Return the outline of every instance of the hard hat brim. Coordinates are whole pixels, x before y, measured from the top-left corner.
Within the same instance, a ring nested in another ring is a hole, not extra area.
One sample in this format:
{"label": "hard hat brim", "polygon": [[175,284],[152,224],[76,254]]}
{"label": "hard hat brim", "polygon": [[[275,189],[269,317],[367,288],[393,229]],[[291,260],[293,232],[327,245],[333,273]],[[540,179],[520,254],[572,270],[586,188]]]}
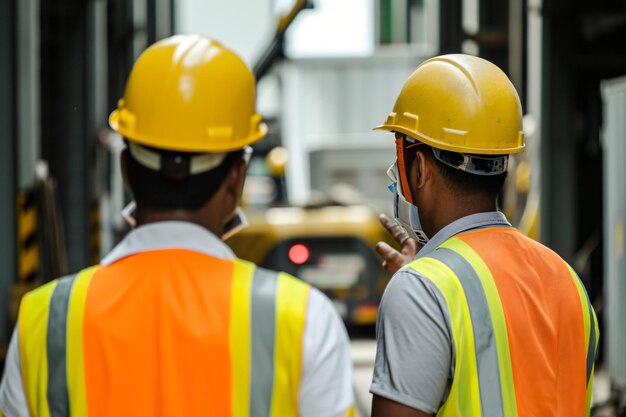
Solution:
{"label": "hard hat brim", "polygon": [[263,122],[259,123],[257,131],[250,135],[233,141],[225,142],[212,141],[206,140],[204,146],[185,146],[184,143],[171,144],[170,141],[165,139],[161,140],[153,136],[145,137],[130,129],[126,128],[120,124],[120,111],[117,109],[110,114],[108,122],[110,127],[116,132],[128,139],[140,144],[171,151],[212,153],[227,152],[239,150],[260,140],[266,135],[268,130],[267,125]]}
{"label": "hard hat brim", "polygon": [[455,146],[426,136],[418,132],[410,130],[403,126],[386,124],[382,124],[373,128],[372,130],[398,132],[407,135],[420,141],[432,147],[439,149],[453,152],[486,155],[499,155],[514,154],[523,152],[525,148],[525,144],[516,147],[495,149],[487,148],[481,148],[461,146]]}

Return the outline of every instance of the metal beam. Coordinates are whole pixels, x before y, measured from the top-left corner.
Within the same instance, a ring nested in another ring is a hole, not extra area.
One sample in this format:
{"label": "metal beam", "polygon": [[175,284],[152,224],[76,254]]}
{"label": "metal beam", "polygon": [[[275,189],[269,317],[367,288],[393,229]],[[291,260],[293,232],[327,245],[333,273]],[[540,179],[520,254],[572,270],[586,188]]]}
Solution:
{"label": "metal beam", "polygon": [[132,61],[134,62],[145,49],[147,47],[149,40],[149,3],[153,3],[154,0],[132,0],[132,11],[133,33],[132,39],[133,49],[133,57]]}
{"label": "metal beam", "polygon": [[118,99],[123,95],[126,79],[129,73],[134,60],[132,54],[132,44],[131,40],[133,35],[132,16],[132,2],[120,0],[108,0],[108,17],[109,21],[107,37],[108,63],[108,88],[107,111],[110,111],[116,107]]}
{"label": "metal beam", "polygon": [[173,34],[173,13],[172,0],[156,0],[156,6],[155,4],[156,12],[155,16],[156,20],[156,40],[160,40]]}
{"label": "metal beam", "polygon": [[541,126],[541,170],[542,174],[541,193],[541,240],[567,260],[573,262],[578,236],[578,223],[576,222],[577,190],[575,186],[577,177],[576,156],[576,134],[573,121],[576,120],[575,105],[577,86],[573,68],[577,38],[570,5],[564,0],[544,0],[543,5],[543,49],[542,60],[543,86]]}
{"label": "metal beam", "polygon": [[439,31],[439,40],[440,52],[441,54],[452,53],[457,53],[461,52],[461,48],[464,38],[464,34],[462,22],[462,2],[455,0],[440,0],[440,11],[439,16],[440,20]]}
{"label": "metal beam", "polygon": [[17,81],[18,131],[18,184],[21,191],[27,190],[34,186],[36,181],[35,168],[37,161],[40,157],[40,52],[39,48],[40,36],[40,0],[20,0],[16,8],[18,27],[17,48],[16,52],[18,77]]}
{"label": "metal beam", "polygon": [[108,85],[108,52],[107,28],[108,24],[107,13],[107,0],[93,0],[87,4],[88,23],[87,34],[87,73],[88,91],[91,91],[91,100],[89,124],[92,130],[91,133],[95,139],[98,129],[106,124],[108,113],[107,89]]}
{"label": "metal beam", "polygon": [[147,44],[150,45],[154,43],[158,39],[157,34],[157,0],[147,0],[147,20],[146,24],[147,28]]}
{"label": "metal beam", "polygon": [[95,139],[90,133],[87,125],[90,118],[90,106],[88,98],[92,92],[88,91],[87,74],[88,63],[87,18],[85,1],[77,0],[44,0],[42,6],[42,148],[45,159],[49,161],[51,175],[58,180],[68,256],[68,268],[73,271],[83,268],[89,264],[89,226],[88,211],[92,188],[92,152]]}
{"label": "metal beam", "polygon": [[508,52],[508,75],[519,94],[523,106],[525,103],[524,67],[525,35],[524,31],[525,23],[525,10],[526,2],[523,0],[509,0],[509,9]]}
{"label": "metal beam", "polygon": [[172,34],[172,9],[171,0],[148,0],[147,9],[148,46],[149,45]]}
{"label": "metal beam", "polygon": [[8,340],[9,333],[7,316],[9,296],[9,289],[17,276],[16,259],[16,158],[16,145],[17,141],[16,122],[16,88],[15,47],[16,37],[15,32],[16,0],[0,1],[0,122],[3,138],[0,142],[0,189],[2,193],[0,200],[0,229],[2,233],[0,237],[0,309],[3,313],[0,317],[0,344]]}
{"label": "metal beam", "polygon": [[169,0],[170,14],[170,34],[176,33],[177,32],[176,23],[176,6],[177,2],[174,0]]}

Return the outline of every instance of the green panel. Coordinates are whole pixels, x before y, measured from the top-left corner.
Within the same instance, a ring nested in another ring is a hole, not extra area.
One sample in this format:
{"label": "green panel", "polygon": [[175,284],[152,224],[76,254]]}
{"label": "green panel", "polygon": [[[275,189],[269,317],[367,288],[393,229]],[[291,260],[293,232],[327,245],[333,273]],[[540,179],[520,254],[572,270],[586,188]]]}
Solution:
{"label": "green panel", "polygon": [[390,43],[392,40],[392,0],[380,0],[380,40],[379,40],[381,44]]}

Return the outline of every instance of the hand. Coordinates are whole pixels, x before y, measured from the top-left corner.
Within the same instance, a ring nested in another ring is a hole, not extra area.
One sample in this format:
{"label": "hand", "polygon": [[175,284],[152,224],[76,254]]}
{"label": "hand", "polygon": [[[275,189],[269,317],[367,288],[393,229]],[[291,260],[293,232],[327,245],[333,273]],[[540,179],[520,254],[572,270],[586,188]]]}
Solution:
{"label": "hand", "polygon": [[406,231],[395,221],[384,214],[380,214],[379,219],[381,224],[393,237],[401,246],[400,253],[385,242],[378,242],[375,248],[376,252],[383,258],[382,266],[387,270],[394,273],[403,266],[409,263],[417,253],[419,249],[418,243],[408,235]]}

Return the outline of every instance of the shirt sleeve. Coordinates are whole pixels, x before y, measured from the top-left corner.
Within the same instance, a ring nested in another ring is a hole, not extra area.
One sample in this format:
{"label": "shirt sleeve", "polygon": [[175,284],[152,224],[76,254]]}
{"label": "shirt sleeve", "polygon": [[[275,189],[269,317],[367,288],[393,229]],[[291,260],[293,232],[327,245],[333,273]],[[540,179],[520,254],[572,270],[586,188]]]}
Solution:
{"label": "shirt sleeve", "polygon": [[454,356],[454,346],[451,336],[449,313],[442,295],[432,282],[410,269],[403,269],[394,275],[386,289],[381,302],[377,322],[377,349],[371,393],[397,402],[409,407],[428,413],[436,414],[438,409],[447,396],[453,372]]}
{"label": "shirt sleeve", "polygon": [[4,375],[0,387],[0,407],[5,417],[29,417],[29,413],[23,388],[18,343],[18,331],[16,326],[11,339],[5,363]]}
{"label": "shirt sleeve", "polygon": [[299,395],[299,416],[304,417],[344,417],[353,405],[352,368],[349,340],[343,323],[329,299],[318,290],[312,287],[309,294],[303,345],[303,369]]}

